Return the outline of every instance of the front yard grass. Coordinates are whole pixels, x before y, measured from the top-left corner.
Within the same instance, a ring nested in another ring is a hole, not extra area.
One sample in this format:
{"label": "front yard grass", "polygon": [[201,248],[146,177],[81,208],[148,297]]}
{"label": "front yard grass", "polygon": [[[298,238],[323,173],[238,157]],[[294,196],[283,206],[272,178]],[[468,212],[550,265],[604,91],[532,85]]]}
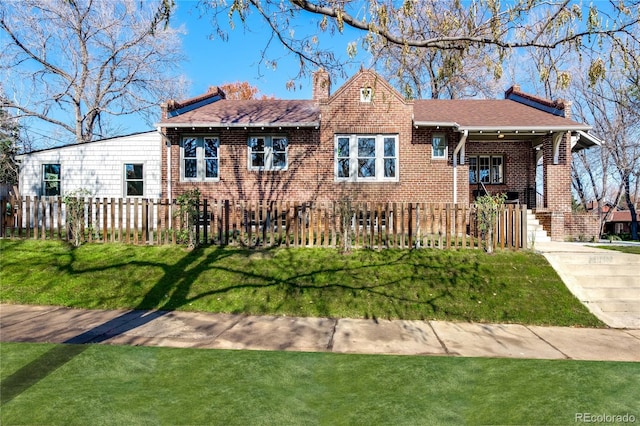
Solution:
{"label": "front yard grass", "polygon": [[429,249],[372,251],[360,250],[344,255],[333,249],[290,249],[250,250],[234,247],[206,247],[190,251],[177,246],[131,246],[119,244],[89,244],[74,248],[58,241],[0,240],[2,275],[0,290],[0,301],[4,303],[40,304],[95,309],[160,309],[271,315],[461,321],[595,327],[604,326],[567,289],[544,257],[527,251],[487,254],[476,250],[446,251]]}
{"label": "front yard grass", "polygon": [[350,355],[323,353],[236,351],[90,345],[68,345],[4,343],[0,346],[0,373],[3,403],[0,418],[1,424],[100,425],[186,424],[263,425],[362,424],[367,425],[554,424],[575,424],[578,415],[634,416],[636,422],[640,417],[637,388],[640,381],[640,364],[636,363],[433,357]]}
{"label": "front yard grass", "polygon": [[613,245],[599,245],[601,246],[597,246],[597,248],[619,251],[624,253],[640,255],[640,246],[635,246]]}

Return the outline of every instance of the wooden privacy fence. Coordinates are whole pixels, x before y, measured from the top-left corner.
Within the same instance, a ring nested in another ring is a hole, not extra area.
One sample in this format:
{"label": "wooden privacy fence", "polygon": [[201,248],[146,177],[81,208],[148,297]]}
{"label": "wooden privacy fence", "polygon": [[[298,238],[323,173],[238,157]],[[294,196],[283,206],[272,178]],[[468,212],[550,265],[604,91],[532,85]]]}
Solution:
{"label": "wooden privacy fence", "polygon": [[[318,202],[203,200],[198,205],[196,220],[189,220],[175,200],[143,199],[86,198],[79,201],[82,206],[79,226],[80,242],[121,242],[135,244],[169,244],[184,243],[190,234],[198,244],[237,245],[252,247],[345,247],[345,241],[353,248],[427,248],[456,249],[485,247],[487,237],[479,232],[474,212],[469,206],[457,204],[415,203],[334,202]],[[61,197],[24,197],[20,199],[2,199],[2,206],[6,206],[0,232],[0,237],[30,239],[58,239],[71,240],[73,231],[69,224],[67,214],[68,208]],[[526,206],[508,205],[498,214],[493,241],[494,248],[519,250],[527,247]]]}

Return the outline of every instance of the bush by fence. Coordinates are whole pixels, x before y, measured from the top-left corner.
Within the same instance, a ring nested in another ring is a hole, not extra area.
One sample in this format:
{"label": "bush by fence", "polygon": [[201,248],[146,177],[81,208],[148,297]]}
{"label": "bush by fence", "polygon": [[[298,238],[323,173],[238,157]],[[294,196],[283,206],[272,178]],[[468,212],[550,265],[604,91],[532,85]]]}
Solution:
{"label": "bush by fence", "polygon": [[[345,209],[341,202],[315,202],[228,200],[205,200],[197,202],[198,221],[189,226],[198,244],[239,245],[250,247],[268,247],[275,246],[298,247],[408,248],[430,248],[453,249],[483,247],[489,239],[479,229],[473,208],[465,205],[426,203],[378,203],[350,201],[349,209]],[[81,198],[80,242],[121,242],[133,244],[177,244],[185,230],[185,218],[175,213],[181,210],[176,200],[143,199]],[[20,199],[3,199],[1,204],[7,206],[0,230],[0,236],[7,238],[24,238],[73,240],[74,236],[67,217],[67,207],[62,197],[24,197]],[[497,214],[492,247],[518,250],[527,247],[526,206],[507,205]],[[343,244],[348,237],[350,244]],[[350,217],[344,217],[347,210]]]}

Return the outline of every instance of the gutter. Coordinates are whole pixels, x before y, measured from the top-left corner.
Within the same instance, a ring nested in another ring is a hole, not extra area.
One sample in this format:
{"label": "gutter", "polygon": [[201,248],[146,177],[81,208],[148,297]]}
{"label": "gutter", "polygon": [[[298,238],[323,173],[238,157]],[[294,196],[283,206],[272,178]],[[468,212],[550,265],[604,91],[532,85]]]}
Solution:
{"label": "gutter", "polygon": [[245,123],[231,123],[209,122],[203,122],[193,123],[189,122],[177,123],[165,122],[157,123],[156,126],[167,128],[227,128],[225,129],[234,128],[272,128],[276,127],[283,128],[297,128],[310,127],[319,128],[320,124],[319,120],[314,122],[291,122],[275,123],[271,122]]}
{"label": "gutter", "polygon": [[[457,158],[458,154],[465,146],[469,131],[465,129],[462,131],[462,135],[459,142],[454,151],[453,156],[453,203],[456,204],[457,202]],[[464,158],[462,158],[461,164],[464,164]]]}
{"label": "gutter", "polygon": [[585,132],[590,130],[593,128],[587,125],[581,124],[557,126],[469,126],[461,125],[456,122],[442,122],[420,121],[414,121],[414,127],[451,127],[458,131],[466,130],[470,132],[476,132],[480,133],[484,132],[493,133],[497,132],[530,133],[550,133],[570,131]]}

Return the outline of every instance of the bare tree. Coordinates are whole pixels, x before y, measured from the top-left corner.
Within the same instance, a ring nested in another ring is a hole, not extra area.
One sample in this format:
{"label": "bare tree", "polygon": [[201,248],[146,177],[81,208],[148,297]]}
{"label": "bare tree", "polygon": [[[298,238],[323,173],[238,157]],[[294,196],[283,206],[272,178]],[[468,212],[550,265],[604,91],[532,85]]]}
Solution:
{"label": "bare tree", "polygon": [[151,120],[151,114],[157,113],[157,106],[161,100],[180,96],[177,92],[183,83],[175,73],[177,63],[182,59],[180,47],[179,31],[169,26],[165,20],[172,7],[172,0],[139,1],[135,0],[20,0],[0,3],[0,32],[9,41],[0,53],[0,71],[5,82],[12,82],[14,86],[7,107],[14,110],[16,118],[33,117],[63,130],[78,143],[105,136],[109,118],[131,114],[141,114]]}
{"label": "bare tree", "polygon": [[[640,20],[639,2],[635,0],[622,2],[616,0],[596,2],[587,7],[573,0],[515,0],[508,2],[493,0],[452,1],[452,8],[431,27],[424,19],[422,25],[413,25],[419,21],[422,1],[413,0],[396,1],[390,0],[353,1],[335,0],[230,0],[203,0],[202,4],[212,18],[213,33],[225,39],[230,34],[219,20],[221,16],[228,17],[232,24],[237,16],[243,24],[249,22],[249,17],[253,12],[263,19],[272,34],[266,41],[267,47],[275,40],[299,58],[300,74],[319,66],[331,71],[341,71],[342,62],[332,51],[320,48],[316,32],[343,33],[347,27],[360,31],[362,36],[349,44],[347,50],[350,55],[355,55],[359,42],[366,48],[373,45],[389,44],[401,47],[400,54],[410,58],[417,49],[436,49],[446,51],[462,51],[476,49],[494,51],[498,59],[489,64],[495,74],[499,74],[503,59],[515,50],[525,48],[552,49],[565,45],[576,51],[598,48],[599,42],[624,36],[637,39],[640,35],[638,24]],[[590,64],[594,72],[600,72],[600,60]],[[309,32],[309,21],[315,23],[316,29]],[[538,17],[532,22],[530,16]]]}
{"label": "bare tree", "polygon": [[[577,104],[578,118],[593,123],[595,132],[602,137],[604,144],[599,156],[593,154],[579,156],[574,164],[574,186],[580,195],[582,190],[583,202],[587,201],[585,183],[591,187],[590,191],[598,203],[601,212],[601,201],[606,200],[617,206],[622,198],[631,214],[632,224],[632,239],[638,239],[637,218],[634,202],[637,202],[637,191],[640,166],[640,112],[636,107],[634,98],[637,88],[632,84],[637,79],[640,68],[639,56],[640,44],[628,43],[626,52],[616,51],[610,55],[611,65],[613,72],[607,73],[606,77],[595,81],[590,80],[588,75],[574,82],[574,98]],[[615,182],[615,191],[611,192],[611,181]]]}

